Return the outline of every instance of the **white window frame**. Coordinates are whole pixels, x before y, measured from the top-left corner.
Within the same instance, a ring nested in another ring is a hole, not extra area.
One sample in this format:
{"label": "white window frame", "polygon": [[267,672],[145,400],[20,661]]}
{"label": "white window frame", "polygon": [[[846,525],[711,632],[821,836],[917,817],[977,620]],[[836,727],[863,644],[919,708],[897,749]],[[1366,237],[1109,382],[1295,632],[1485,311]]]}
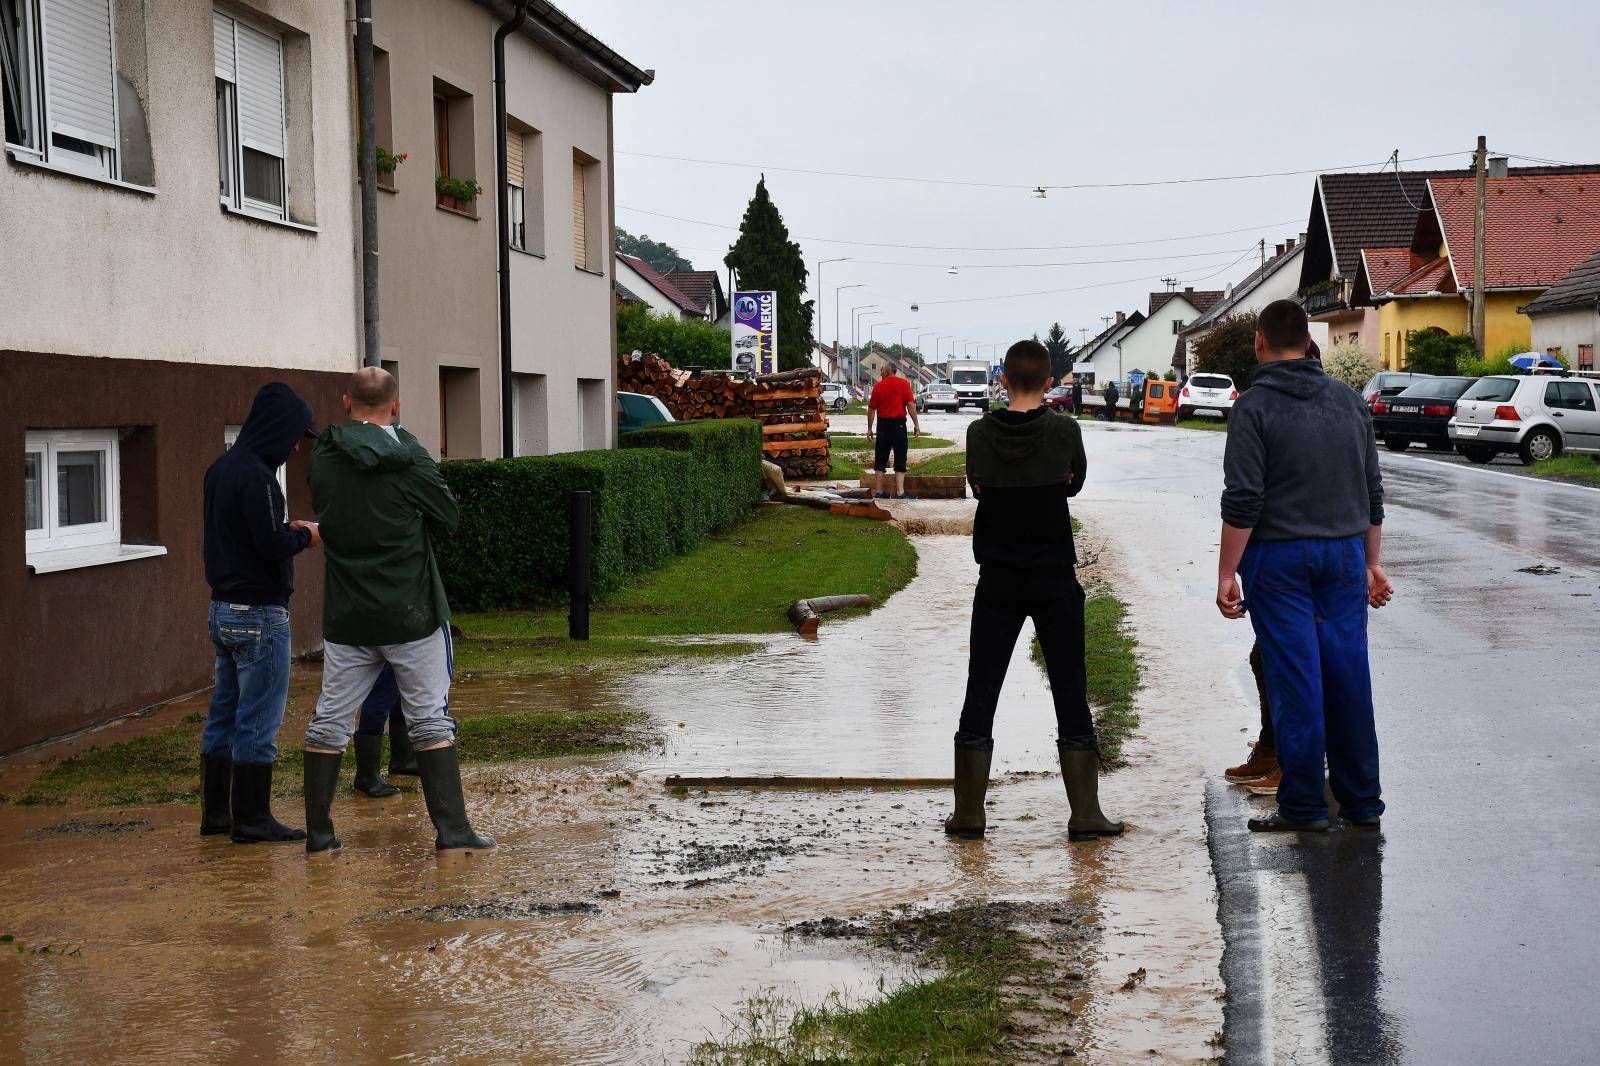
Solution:
{"label": "white window frame", "polygon": [[[219,198],[223,206],[231,210],[279,221],[288,221],[289,189],[287,76],[284,68],[286,44],[281,32],[238,14],[227,6],[215,5],[214,11],[234,24],[231,75],[225,74],[214,61],[215,81],[226,84],[217,111],[218,130]],[[238,87],[239,67],[237,27],[242,24],[278,41],[280,104],[284,155],[277,157],[281,170],[280,191],[282,206],[250,198],[244,192],[244,145],[238,117]],[[222,152],[224,144],[229,151],[225,160]]]}
{"label": "white window frame", "polygon": [[[30,562],[38,554],[102,545],[119,544],[121,531],[119,441],[116,430],[54,430],[50,431],[30,431],[25,434],[25,452],[42,454],[41,480],[43,529],[27,531],[27,553]],[[104,482],[101,502],[105,521],[63,528],[58,525],[58,475],[55,457],[62,451],[100,451],[104,457]]]}
{"label": "white window frame", "polygon": [[509,246],[520,251],[527,251],[525,208],[525,186],[508,181],[509,231]]}
{"label": "white window frame", "polygon": [[[120,182],[119,152],[114,148],[91,143],[89,153],[54,143],[55,133],[76,140],[71,130],[53,131],[49,85],[49,51],[46,45],[40,0],[11,0],[21,15],[20,33],[17,42],[17,83],[31,143],[5,142],[11,153],[86,177]],[[111,49],[109,60],[113,78],[109,98],[112,114],[113,140],[120,142],[120,108],[115,83],[116,61],[116,22],[111,0],[106,0]]]}
{"label": "white window frame", "polygon": [[[225,425],[224,430],[224,451],[229,450],[236,442],[242,430],[242,425]],[[286,510],[288,493],[287,484],[286,464],[277,467],[274,473],[284,497]]]}

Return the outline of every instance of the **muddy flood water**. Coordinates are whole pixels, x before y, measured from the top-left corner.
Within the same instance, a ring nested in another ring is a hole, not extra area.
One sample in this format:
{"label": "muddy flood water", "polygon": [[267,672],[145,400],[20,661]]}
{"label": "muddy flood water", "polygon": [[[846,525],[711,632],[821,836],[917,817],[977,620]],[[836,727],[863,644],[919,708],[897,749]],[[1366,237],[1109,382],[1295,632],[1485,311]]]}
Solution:
{"label": "muddy flood water", "polygon": [[[965,536],[918,536],[919,577],[872,615],[824,624],[818,641],[778,635],[743,657],[688,661],[612,682],[462,684],[454,698],[462,712],[520,705],[635,708],[651,714],[664,742],[616,756],[467,768],[464,774],[474,822],[501,840],[494,853],[436,858],[420,793],[378,802],[341,794],[333,809],[346,849],[313,862],[297,846],[244,848],[195,834],[195,808],[0,808],[0,929],[25,950],[0,950],[0,1059],[29,1062],[279,1060],[631,1063],[681,1062],[698,1042],[724,1034],[749,998],[773,991],[790,1002],[817,1003],[833,992],[861,1002],[918,975],[908,957],[864,948],[859,941],[784,935],[794,923],[980,900],[1071,901],[1085,914],[1086,967],[1069,1022],[1047,1042],[1095,1062],[1202,1062],[1217,1054],[1221,948],[1199,796],[1205,772],[1241,743],[1243,650],[1227,649],[1205,665],[1174,661],[1167,650],[1199,611],[1155,612],[1173,593],[1144,564],[1186,548],[1181,530],[1156,523],[1143,493],[1107,477],[1076,503],[1101,572],[1128,601],[1149,669],[1128,767],[1104,779],[1105,808],[1131,823],[1124,839],[1069,847],[1048,688],[1020,640],[1001,707],[987,841],[953,841],[938,831],[949,793],[939,788],[666,788],[667,776],[757,775],[946,778],[965,674],[968,608],[976,572]],[[1088,433],[1092,469],[1113,470],[1100,434]],[[1217,707],[1197,713],[1192,696],[1196,669]],[[947,505],[922,511],[923,528],[949,528]]]}

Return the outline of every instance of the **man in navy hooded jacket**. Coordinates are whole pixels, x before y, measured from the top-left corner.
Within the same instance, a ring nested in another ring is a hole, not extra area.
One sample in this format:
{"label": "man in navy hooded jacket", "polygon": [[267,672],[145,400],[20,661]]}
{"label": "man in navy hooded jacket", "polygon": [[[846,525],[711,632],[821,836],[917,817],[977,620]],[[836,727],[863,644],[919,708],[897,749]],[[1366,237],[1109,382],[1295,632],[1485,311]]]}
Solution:
{"label": "man in navy hooded jacket", "polygon": [[276,473],[305,437],[317,435],[310,406],[287,385],[273,381],[260,389],[236,442],[209,467],[204,478],[204,555],[207,580],[212,590],[208,625],[215,651],[215,688],[202,737],[202,835],[230,833],[235,844],[305,840],[305,832],[279,824],[270,810],[272,770],[278,751],[275,741],[285,712],[290,666],[289,600],[293,591],[293,557],[320,540],[315,522],[287,521],[286,501]]}

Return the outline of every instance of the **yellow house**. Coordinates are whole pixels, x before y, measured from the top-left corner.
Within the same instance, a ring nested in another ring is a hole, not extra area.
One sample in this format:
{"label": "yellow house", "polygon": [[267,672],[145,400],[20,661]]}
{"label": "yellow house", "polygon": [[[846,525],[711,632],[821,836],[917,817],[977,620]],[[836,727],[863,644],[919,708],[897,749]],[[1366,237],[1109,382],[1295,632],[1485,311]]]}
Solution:
{"label": "yellow house", "polygon": [[[1517,311],[1600,247],[1600,183],[1594,174],[1544,174],[1491,178],[1487,181],[1485,264],[1485,352],[1493,353],[1513,345],[1526,350],[1531,344],[1531,321]],[[1476,188],[1474,178],[1430,178],[1410,247],[1363,249],[1357,291],[1369,292],[1378,309],[1379,356],[1385,369],[1403,369],[1407,339],[1418,330],[1434,329],[1452,333],[1469,332]]]}

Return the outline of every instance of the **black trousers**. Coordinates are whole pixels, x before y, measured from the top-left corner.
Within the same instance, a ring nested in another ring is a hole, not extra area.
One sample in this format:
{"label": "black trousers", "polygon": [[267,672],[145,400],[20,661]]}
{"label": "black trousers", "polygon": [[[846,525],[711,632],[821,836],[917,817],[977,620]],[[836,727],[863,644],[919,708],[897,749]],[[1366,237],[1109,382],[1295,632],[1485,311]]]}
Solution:
{"label": "black trousers", "polygon": [[908,451],[907,422],[906,417],[896,418],[879,418],[876,430],[874,472],[885,473],[891,452],[894,460],[894,470],[901,473],[906,472]]}
{"label": "black trousers", "polygon": [[1249,662],[1258,692],[1261,722],[1259,740],[1259,746],[1269,752],[1275,752],[1275,734],[1268,700],[1264,668],[1261,652],[1258,644],[1253,644],[1249,656]]}
{"label": "black trousers", "polygon": [[1095,748],[1094,724],[1086,697],[1084,592],[1073,571],[985,566],[981,571],[973,605],[968,683],[956,741],[969,747],[992,748],[993,724],[1004,679],[1024,620],[1031,617],[1039,640],[1052,692],[1059,734],[1058,743],[1067,748]]}

